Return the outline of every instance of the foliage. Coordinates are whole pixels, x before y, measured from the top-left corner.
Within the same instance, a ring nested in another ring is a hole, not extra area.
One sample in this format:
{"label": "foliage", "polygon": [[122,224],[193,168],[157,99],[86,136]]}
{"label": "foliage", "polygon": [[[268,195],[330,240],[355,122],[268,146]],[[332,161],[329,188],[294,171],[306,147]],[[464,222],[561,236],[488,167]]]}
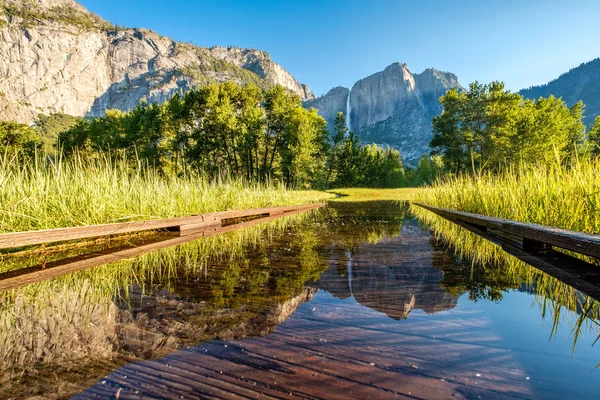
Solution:
{"label": "foliage", "polygon": [[[203,55],[203,62],[190,64],[178,69],[178,74],[192,79],[197,87],[200,87],[215,83],[219,79],[225,76],[236,83],[245,85],[251,83],[259,87],[264,90],[270,89],[274,86],[255,73],[247,69],[241,67],[231,62]],[[184,51],[189,48],[191,50],[191,45],[178,43],[176,46],[176,51]]]}
{"label": "foliage", "polygon": [[82,121],[82,118],[60,113],[48,115],[40,114],[34,123],[33,127],[44,143],[44,150],[48,153],[52,152],[55,144],[60,133],[65,132]]}
{"label": "foliage", "polygon": [[440,154],[447,170],[452,172],[475,171],[483,169],[500,169],[509,164],[522,161],[527,162],[547,164],[555,158],[557,151],[560,156],[574,152],[575,145],[584,141],[585,127],[582,122],[583,104],[579,102],[569,109],[563,101],[552,96],[535,101],[523,100],[522,96],[504,89],[504,85],[498,81],[485,85],[473,82],[466,91],[450,90],[439,99],[443,109],[443,113],[433,119],[434,136],[431,142],[432,154]]}
{"label": "foliage", "polygon": [[75,156],[66,160],[59,154],[55,161],[36,159],[21,161],[7,154],[0,157],[0,232],[20,231],[86,225],[164,217],[174,217],[222,210],[298,204],[321,200],[332,196],[323,192],[297,191],[288,190],[281,185],[267,184],[250,184],[240,180],[212,181],[201,176],[191,175],[166,177],[150,167],[132,169],[125,160],[112,160],[107,157],[88,159]]}
{"label": "foliage", "polygon": [[600,116],[597,116],[593,123],[591,124],[590,129],[588,133],[588,149],[590,153],[594,156],[600,156]]}
{"label": "foliage", "polygon": [[79,121],[69,130],[60,134],[58,143],[67,156],[76,153],[93,158],[97,152],[106,152],[125,157],[133,167],[140,161],[155,168],[165,175],[205,174],[210,177],[226,176],[240,178],[253,182],[276,181],[295,188],[357,186],[382,187],[398,187],[402,185],[404,172],[400,155],[396,150],[361,145],[356,135],[346,130],[344,116],[340,112],[333,137],[327,132],[326,122],[314,109],[308,110],[303,108],[299,97],[277,86],[264,91],[252,83],[242,86],[229,82],[210,85],[176,95],[163,104],[140,103],[131,111],[126,113],[116,110],[107,110],[105,117]]}
{"label": "foliage", "polygon": [[326,182],[328,187],[330,181],[332,187],[361,187],[384,188],[399,187],[404,185],[404,170],[399,151],[389,148],[384,149],[374,144],[365,146],[360,144],[360,140],[355,133],[347,129],[344,114],[340,112],[336,117],[333,135],[331,139],[331,145]]}
{"label": "foliage", "polygon": [[71,6],[65,5],[59,5],[49,9],[43,9],[31,4],[24,4],[20,6],[9,4],[2,6],[1,10],[7,17],[18,17],[21,21],[21,25],[25,28],[29,28],[34,25],[38,24],[42,21],[51,21],[74,26],[84,29],[89,30],[93,29],[107,31],[113,31],[119,28],[104,20],[100,17],[93,13],[83,11]]}
{"label": "foliage", "polygon": [[41,140],[33,129],[27,125],[9,121],[0,121],[0,154],[5,151],[13,153],[15,152],[20,152],[30,156],[34,154],[36,150],[41,146]]}

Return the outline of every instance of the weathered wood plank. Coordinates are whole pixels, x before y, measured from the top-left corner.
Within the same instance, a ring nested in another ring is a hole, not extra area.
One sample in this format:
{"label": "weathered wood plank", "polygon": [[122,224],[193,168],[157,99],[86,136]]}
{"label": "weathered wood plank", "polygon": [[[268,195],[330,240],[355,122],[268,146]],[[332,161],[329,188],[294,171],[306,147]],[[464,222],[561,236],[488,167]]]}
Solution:
{"label": "weathered wood plank", "polygon": [[186,231],[183,235],[178,232],[163,233],[160,237],[149,239],[140,243],[83,255],[36,266],[21,269],[0,274],[0,291],[3,291],[54,278],[85,269],[140,256],[146,253],[208,237],[234,231],[300,213],[311,208],[318,208],[323,205],[312,205],[312,207],[305,207],[295,210],[289,210],[283,214],[277,214],[272,216],[222,227],[211,225],[203,227],[204,230]]}
{"label": "weathered wood plank", "polygon": [[519,222],[501,218],[497,218],[430,206],[418,203],[411,203],[417,206],[424,208],[453,222],[459,221],[473,225],[485,231],[492,229],[511,235],[541,243],[545,243],[557,247],[593,257],[600,258],[600,235],[590,234],[553,227],[550,227],[537,224]]}
{"label": "weathered wood plank", "polygon": [[578,290],[582,293],[595,299],[600,299],[600,268],[584,261],[550,249],[544,249],[543,253],[532,252],[518,247],[511,241],[504,240],[504,237],[497,236],[493,233],[487,232],[462,221],[455,220],[454,223],[498,245],[509,254],[532,266]]}
{"label": "weathered wood plank", "polygon": [[243,217],[261,214],[275,215],[288,213],[295,210],[302,210],[319,207],[324,204],[305,205],[264,208],[209,213],[200,215],[172,218],[129,222],[53,229],[0,234],[0,250],[20,247],[96,237],[137,232],[150,230],[169,229],[189,226],[183,231],[196,230],[205,227],[221,224],[222,219]]}

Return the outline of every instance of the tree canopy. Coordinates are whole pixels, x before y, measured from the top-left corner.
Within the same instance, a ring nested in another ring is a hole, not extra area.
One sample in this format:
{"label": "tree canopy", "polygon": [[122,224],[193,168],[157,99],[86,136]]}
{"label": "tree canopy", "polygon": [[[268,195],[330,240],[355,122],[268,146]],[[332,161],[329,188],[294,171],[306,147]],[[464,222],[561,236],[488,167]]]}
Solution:
{"label": "tree canopy", "polygon": [[80,121],[59,136],[59,145],[67,156],[75,152],[90,156],[100,152],[116,153],[129,158],[133,164],[141,161],[156,168],[166,175],[200,172],[209,176],[225,176],[240,177],[252,182],[277,181],[291,187],[318,187],[322,188],[348,186],[395,187],[403,185],[403,168],[399,152],[392,149],[384,149],[374,145],[363,146],[356,135],[346,129],[343,112],[338,115],[335,132],[329,133],[325,120],[314,109],[304,110],[300,98],[279,86],[264,90],[252,84],[241,86],[230,81],[207,86],[175,95],[163,104],[140,103],[130,112],[107,110],[104,117]]}
{"label": "tree canopy", "polygon": [[584,139],[585,127],[582,121],[584,105],[580,102],[570,108],[560,99],[552,96],[535,100],[526,100],[519,94],[505,90],[503,82],[493,82],[485,85],[474,81],[467,90],[451,89],[439,100],[443,108],[443,113],[432,120],[434,136],[431,142],[432,154],[440,154],[448,171],[457,172],[487,168],[501,168],[506,165],[518,161],[547,163],[558,155],[564,155],[574,150]]}

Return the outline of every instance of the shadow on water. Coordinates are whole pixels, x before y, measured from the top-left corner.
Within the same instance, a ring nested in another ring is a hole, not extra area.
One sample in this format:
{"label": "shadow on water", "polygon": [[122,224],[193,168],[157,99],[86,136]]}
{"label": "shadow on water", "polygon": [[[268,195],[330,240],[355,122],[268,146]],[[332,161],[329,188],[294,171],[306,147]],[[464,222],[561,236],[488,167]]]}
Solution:
{"label": "shadow on water", "polygon": [[[407,204],[385,201],[359,203],[333,202],[321,210],[221,236],[184,244],[130,260],[79,272],[0,294],[2,325],[0,340],[1,397],[66,396],[90,387],[78,397],[145,396],[164,398],[215,396],[288,397],[290,393],[307,397],[401,397],[418,398],[537,397],[560,398],[565,396],[590,397],[596,386],[571,382],[577,374],[588,373],[587,380],[599,379],[593,369],[600,356],[593,344],[599,304],[551,277],[524,265],[504,267],[488,262],[474,262],[441,245],[408,212]],[[15,262],[2,260],[6,270],[15,269]],[[538,322],[551,314],[551,328]],[[578,338],[583,351],[575,351],[573,341]]]}

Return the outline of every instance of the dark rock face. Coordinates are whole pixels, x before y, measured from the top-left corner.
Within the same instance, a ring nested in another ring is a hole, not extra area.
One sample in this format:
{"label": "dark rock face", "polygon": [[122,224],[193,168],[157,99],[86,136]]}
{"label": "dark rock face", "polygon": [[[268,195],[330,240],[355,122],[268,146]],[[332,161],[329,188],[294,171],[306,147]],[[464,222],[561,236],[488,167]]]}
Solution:
{"label": "dark rock face", "polygon": [[535,99],[552,95],[556,97],[561,97],[569,107],[581,100],[586,105],[584,119],[584,123],[589,126],[600,113],[600,57],[581,65],[560,76],[556,79],[544,85],[536,86],[521,90],[519,93],[526,98]]}
{"label": "dark rock face", "polygon": [[419,74],[411,73],[406,64],[394,63],[382,71],[358,81],[351,89],[349,108],[347,104],[348,88],[334,88],[324,96],[305,102],[305,107],[315,107],[328,122],[331,128],[337,112],[349,113],[349,126],[365,143],[374,143],[399,149],[405,162],[415,165],[422,154],[429,152],[429,143],[433,135],[431,125],[431,119],[442,111],[437,99],[449,89],[460,87],[457,77],[451,73],[441,72],[430,68]]}

